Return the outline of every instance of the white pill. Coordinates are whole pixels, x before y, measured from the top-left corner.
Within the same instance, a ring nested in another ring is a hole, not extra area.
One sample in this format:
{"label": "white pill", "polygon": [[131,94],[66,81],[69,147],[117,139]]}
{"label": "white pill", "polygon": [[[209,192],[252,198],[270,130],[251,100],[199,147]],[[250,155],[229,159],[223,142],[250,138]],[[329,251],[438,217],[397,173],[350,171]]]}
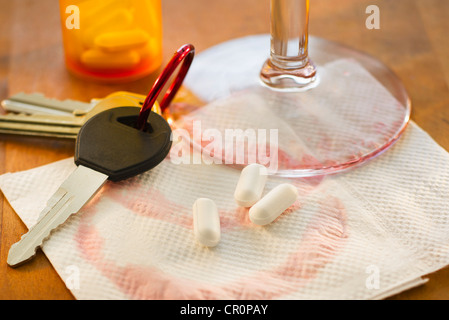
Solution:
{"label": "white pill", "polygon": [[298,196],[298,192],[296,188],[290,184],[281,184],[272,190],[253,206],[251,208],[249,211],[249,216],[251,221],[255,224],[260,225],[264,225],[268,224],[272,222],[278,217],[287,209],[294,204]]}
{"label": "white pill", "polygon": [[240,177],[235,190],[234,197],[237,204],[242,207],[249,207],[253,205],[261,198],[267,179],[267,169],[263,165],[257,164],[250,164],[243,169],[241,173]]}
{"label": "white pill", "polygon": [[206,198],[201,198],[196,200],[193,206],[193,220],[194,234],[197,240],[202,244],[209,247],[214,247],[219,243],[220,239],[220,221],[217,207],[214,201]]}

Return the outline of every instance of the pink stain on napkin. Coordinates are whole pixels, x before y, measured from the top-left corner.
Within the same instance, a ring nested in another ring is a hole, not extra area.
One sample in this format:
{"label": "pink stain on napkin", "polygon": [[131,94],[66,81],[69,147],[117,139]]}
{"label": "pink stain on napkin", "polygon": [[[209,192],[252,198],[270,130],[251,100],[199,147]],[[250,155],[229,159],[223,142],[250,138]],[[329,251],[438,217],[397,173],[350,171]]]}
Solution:
{"label": "pink stain on napkin", "polygon": [[[295,251],[290,253],[285,261],[270,269],[256,271],[233,281],[213,285],[171,274],[155,267],[133,265],[119,266],[105,256],[105,243],[99,231],[90,222],[97,213],[96,202],[100,200],[99,196],[86,208],[80,222],[75,238],[83,258],[90,262],[105,276],[118,286],[121,291],[133,299],[191,299],[195,300],[210,299],[275,299],[297,290],[316,276],[318,272],[332,260],[342,247],[347,237],[346,222],[346,212],[343,204],[337,197],[329,196],[326,200],[322,200],[320,212],[312,219]],[[121,195],[121,183],[107,184],[101,196],[113,198],[122,205],[131,210],[134,214],[175,224],[183,228],[192,230],[192,217],[181,213],[190,210],[168,200],[157,190],[150,188],[149,192],[144,192],[134,181],[132,189],[127,188],[126,196]],[[247,209],[238,208],[233,212],[221,212],[223,238],[229,232],[247,232],[254,228],[261,228],[251,224],[247,216]],[[298,214],[298,202],[278,219],[287,214]]]}

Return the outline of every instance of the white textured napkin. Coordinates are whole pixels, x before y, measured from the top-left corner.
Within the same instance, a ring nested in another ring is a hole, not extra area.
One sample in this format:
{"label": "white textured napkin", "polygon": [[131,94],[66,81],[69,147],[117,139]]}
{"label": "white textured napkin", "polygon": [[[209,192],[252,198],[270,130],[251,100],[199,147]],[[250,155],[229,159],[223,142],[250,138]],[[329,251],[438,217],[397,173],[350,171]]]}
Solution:
{"label": "white textured napkin", "polygon": [[[383,155],[361,167],[341,174],[317,178],[291,179],[287,181],[297,187],[300,195],[298,201],[274,223],[264,227],[253,225],[248,218],[248,210],[236,207],[233,195],[240,171],[224,165],[205,165],[175,164],[168,159],[149,172],[119,183],[108,182],[97,196],[53,234],[43,247],[44,252],[76,298],[81,299],[358,299],[381,298],[422,283],[421,277],[449,264],[449,154],[412,122],[399,141]],[[34,169],[0,176],[0,186],[7,200],[29,228],[35,222],[46,201],[75,167],[72,158]],[[216,203],[220,213],[222,233],[221,241],[216,248],[204,248],[195,241],[192,228],[192,205],[198,197],[212,198]],[[235,101],[236,97],[225,99],[226,95],[209,91],[214,101],[200,111],[216,110],[226,115],[226,108],[215,108]],[[197,94],[203,92],[193,69],[192,75],[185,84]],[[269,177],[264,194],[286,180],[278,177]],[[204,61],[198,55],[195,68],[200,67]]]}

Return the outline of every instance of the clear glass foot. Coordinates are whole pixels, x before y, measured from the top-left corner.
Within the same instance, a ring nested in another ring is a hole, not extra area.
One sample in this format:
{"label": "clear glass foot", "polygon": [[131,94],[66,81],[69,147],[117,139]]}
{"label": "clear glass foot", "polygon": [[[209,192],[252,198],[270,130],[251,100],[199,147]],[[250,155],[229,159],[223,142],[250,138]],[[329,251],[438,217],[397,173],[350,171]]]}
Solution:
{"label": "clear glass foot", "polygon": [[278,67],[269,59],[267,59],[262,68],[260,75],[260,79],[263,84],[272,89],[279,91],[304,91],[316,87],[319,83],[319,79],[316,68],[312,61],[308,60],[306,64],[301,68],[285,69]]}

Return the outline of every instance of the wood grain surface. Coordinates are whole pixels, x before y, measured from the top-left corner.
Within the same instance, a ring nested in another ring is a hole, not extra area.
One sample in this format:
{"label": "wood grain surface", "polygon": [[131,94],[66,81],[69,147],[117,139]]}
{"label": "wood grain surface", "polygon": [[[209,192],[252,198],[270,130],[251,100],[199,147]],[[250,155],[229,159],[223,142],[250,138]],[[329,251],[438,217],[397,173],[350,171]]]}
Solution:
{"label": "wood grain surface", "polygon": [[[311,0],[310,26],[309,30],[312,35],[343,43],[377,57],[399,76],[409,93],[413,106],[412,119],[435,139],[440,145],[449,151],[449,18],[449,0]],[[155,74],[135,82],[119,85],[104,85],[86,82],[70,76],[64,67],[58,4],[56,0],[0,0],[0,100],[18,92],[41,92],[50,97],[86,101],[120,90],[147,94],[155,79]],[[162,0],[164,40],[164,65],[178,47],[185,43],[193,43],[199,53],[211,46],[238,37],[269,32],[269,0]],[[1,194],[0,229],[0,299],[75,299],[41,251],[32,262],[17,269],[7,268],[6,257],[10,247],[27,229]],[[74,141],[0,135],[0,173],[22,171],[72,156],[74,152]],[[390,299],[449,299],[449,267],[428,276],[429,283],[394,296]],[[379,30],[369,30],[365,27],[366,7],[373,4],[380,8],[381,25]]]}

